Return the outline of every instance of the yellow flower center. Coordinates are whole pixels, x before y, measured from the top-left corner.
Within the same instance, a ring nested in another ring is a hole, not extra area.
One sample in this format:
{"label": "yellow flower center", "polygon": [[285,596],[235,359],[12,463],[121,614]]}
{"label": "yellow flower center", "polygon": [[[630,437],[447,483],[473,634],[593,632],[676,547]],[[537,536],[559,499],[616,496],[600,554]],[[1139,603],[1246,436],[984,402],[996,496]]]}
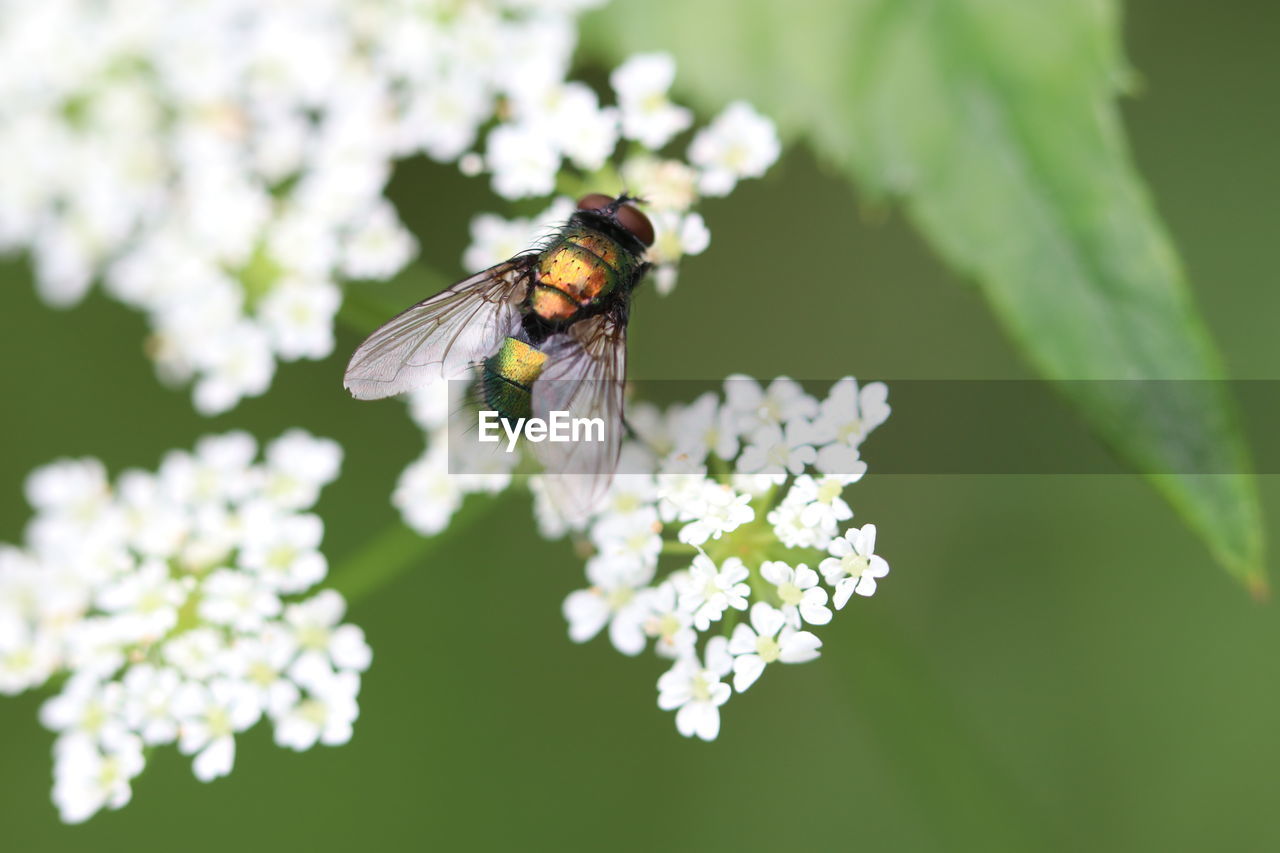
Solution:
{"label": "yellow flower center", "polygon": [[797,605],[803,600],[804,592],[792,582],[785,582],[778,586],[778,594],[782,601],[786,605],[793,606]]}
{"label": "yellow flower center", "polygon": [[308,699],[298,705],[298,713],[304,719],[318,727],[324,725],[326,717],[326,709],[323,703],[318,700],[312,699]]}
{"label": "yellow flower center", "polygon": [[327,647],[329,642],[329,632],[326,628],[316,625],[309,625],[301,628],[298,632],[298,642],[304,647],[310,649],[323,649]]}
{"label": "yellow flower center", "polygon": [[765,663],[771,663],[777,660],[780,655],[780,647],[776,640],[771,637],[765,636],[758,636],[756,646],[757,653]]}
{"label": "yellow flower center", "polygon": [[221,708],[213,708],[209,713],[207,719],[211,739],[221,737],[232,734],[232,728],[229,716],[225,710]]}
{"label": "yellow flower center", "polygon": [[849,576],[856,576],[860,575],[869,568],[869,558],[855,553],[842,558],[841,567]]}
{"label": "yellow flower center", "polygon": [[621,587],[609,592],[607,599],[611,610],[619,610],[629,602],[634,596],[634,590],[627,587]]}
{"label": "yellow flower center", "polygon": [[261,661],[254,661],[248,669],[247,676],[251,682],[260,686],[265,687],[274,683],[278,676],[277,671],[273,668]]}

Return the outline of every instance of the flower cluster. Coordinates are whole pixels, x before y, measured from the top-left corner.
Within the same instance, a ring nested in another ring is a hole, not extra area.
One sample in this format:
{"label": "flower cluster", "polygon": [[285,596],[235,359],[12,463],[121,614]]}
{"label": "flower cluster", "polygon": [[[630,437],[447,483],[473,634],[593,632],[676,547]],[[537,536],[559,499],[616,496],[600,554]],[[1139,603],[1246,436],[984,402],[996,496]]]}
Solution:
{"label": "flower cluster", "polygon": [[[649,196],[660,237],[652,252],[668,287],[679,255],[700,252],[709,238],[700,218],[688,213],[696,193],[725,194],[738,178],[759,175],[778,155],[773,126],[742,104],[732,107],[689,145],[691,166],[650,155],[691,124],[691,113],[665,98],[675,67],[667,56],[638,56],[613,73],[618,106],[602,107],[590,87],[566,80],[576,36],[575,14],[598,0],[424,0],[410,4],[389,0],[195,0],[175,6],[154,0],[62,0],[40,4],[0,3],[0,251],[28,249],[35,262],[39,292],[50,305],[74,305],[99,278],[112,296],[147,313],[153,332],[146,347],[164,380],[193,384],[193,403],[201,413],[219,413],[269,388],[278,360],[322,358],[333,350],[333,321],[343,299],[338,281],[390,278],[406,265],[418,248],[384,193],[394,162],[420,153],[472,173],[488,170],[496,192],[509,199],[551,195],[564,161],[581,171],[594,191],[630,186]],[[507,240],[479,221],[468,264],[475,267],[508,243],[526,249],[528,240]],[[621,138],[634,143],[620,175],[607,163]]]}
{"label": "flower cluster", "polygon": [[[684,161],[661,153],[693,125],[693,113],[668,97],[676,72],[674,60],[662,52],[634,55],[609,75],[617,105],[601,105],[595,92],[581,83],[533,84],[512,93],[510,117],[488,134],[485,156],[471,161],[473,168],[489,170],[495,191],[509,199],[549,195],[558,188],[616,192],[624,190],[639,198],[654,225],[655,239],[647,258],[656,266],[655,287],[663,296],[673,289],[680,258],[701,253],[710,243],[710,233],[701,215],[693,211],[701,196],[727,196],[741,179],[762,176],[780,155],[780,145],[774,125],[744,102],[735,102],[690,139]],[[472,222],[472,242],[462,262],[471,272],[483,269],[522,251],[563,221],[573,209],[573,199],[561,195],[538,215],[507,220],[493,214],[480,214]]]}
{"label": "flower cluster", "polygon": [[[820,401],[791,379],[778,378],[765,387],[745,376],[726,379],[722,395],[712,392],[664,412],[641,403],[630,406],[627,419],[637,435],[624,443],[622,464],[605,500],[588,518],[571,525],[550,500],[544,477],[529,476],[539,528],[550,539],[572,534],[590,547],[585,569],[589,586],[569,594],[563,608],[571,639],[582,643],[605,631],[616,650],[633,657],[648,647],[674,664],[658,681],[659,707],[675,711],[679,732],[710,741],[719,732],[719,709],[734,693],[748,690],[771,663],[801,663],[818,657],[821,642],[812,629],[825,624],[855,596],[870,596],[890,568],[876,549],[876,525],[854,526],[844,491],[866,473],[859,446],[889,415],[886,386],[841,378]],[[426,535],[445,528],[467,493],[507,489],[518,454],[494,454],[508,467],[451,476],[440,432],[450,408],[441,395],[418,395],[412,410],[421,425],[436,435],[426,455],[407,470],[394,497],[408,524]]]}
{"label": "flower cluster", "polygon": [[255,440],[241,432],[201,439],[194,452],[170,452],[155,473],[131,469],[110,482],[101,463],[92,459],[58,461],[35,471],[27,481],[28,499],[36,511],[22,547],[0,545],[0,693],[14,694],[52,681],[60,690],[41,707],[41,722],[56,733],[53,798],[65,822],[82,822],[104,807],[119,808],[131,798],[131,780],[143,770],[147,749],[173,743],[193,760],[194,775],[205,782],[231,772],[237,735],[265,717],[273,722],[276,743],[296,750],[348,741],[356,715],[360,676],[372,656],[359,627],[342,623],[346,602],[331,589],[303,598],[328,573],[320,550],[322,520],[306,511],[338,472],[342,453],[335,443],[294,429],[269,444],[260,463]]}

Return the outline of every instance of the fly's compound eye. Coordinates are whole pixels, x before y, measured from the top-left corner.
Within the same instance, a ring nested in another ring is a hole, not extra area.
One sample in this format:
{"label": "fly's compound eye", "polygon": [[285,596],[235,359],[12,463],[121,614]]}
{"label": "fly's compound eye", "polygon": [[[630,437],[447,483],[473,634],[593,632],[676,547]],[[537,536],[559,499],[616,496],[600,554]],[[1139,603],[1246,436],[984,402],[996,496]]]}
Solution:
{"label": "fly's compound eye", "polygon": [[599,210],[607,207],[615,201],[612,197],[599,193],[592,193],[582,197],[578,202],[577,206],[579,210]]}
{"label": "fly's compound eye", "polygon": [[593,193],[582,197],[577,204],[578,210],[604,210],[611,207],[615,208],[614,216],[619,224],[637,238],[646,247],[653,245],[655,236],[652,224],[646,215],[630,204],[617,204],[618,199],[599,193]]}
{"label": "fly's compound eye", "polygon": [[647,216],[636,208],[629,204],[623,204],[616,210],[616,217],[619,223],[630,232],[647,247],[653,244],[655,237],[653,226]]}

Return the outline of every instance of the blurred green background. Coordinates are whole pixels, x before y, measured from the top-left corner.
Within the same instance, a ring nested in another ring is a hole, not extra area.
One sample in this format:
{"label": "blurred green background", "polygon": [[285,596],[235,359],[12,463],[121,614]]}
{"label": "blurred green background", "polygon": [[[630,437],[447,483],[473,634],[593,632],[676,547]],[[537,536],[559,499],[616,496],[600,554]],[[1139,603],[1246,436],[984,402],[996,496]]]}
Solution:
{"label": "blurred green background", "polygon": [[[893,572],[874,599],[856,602],[825,631],[821,661],[779,671],[725,707],[722,736],[711,745],[681,739],[655,702],[660,660],[622,658],[602,639],[581,647],[567,641],[559,603],[583,578],[569,545],[539,540],[522,498],[505,515],[448,541],[413,571],[352,607],[375,650],[352,743],[295,754],[273,747],[265,724],[241,738],[232,776],[205,786],[173,748],[160,750],[134,786],[134,803],[77,827],[61,827],[49,801],[51,736],[35,721],[40,695],[0,700],[0,846],[7,850],[443,849],[550,850],[836,849],[1061,850],[1280,849],[1280,826],[1271,814],[1280,756],[1279,610],[1252,602],[1138,477],[876,477],[874,439],[865,449],[874,474],[850,491],[859,521],[875,521]],[[637,378],[718,378],[735,371],[766,377],[997,378],[1029,376],[975,289],[955,280],[892,211],[862,207],[843,181],[794,150],[766,178],[706,207],[713,248],[682,266],[682,284],[667,301],[644,292],[632,317],[631,368]],[[201,433],[245,427],[266,439],[295,424],[340,440],[347,451],[343,477],[325,492],[326,551],[337,565],[396,519],[387,499],[399,470],[420,452],[420,438],[397,404],[356,404],[341,391],[340,368],[359,335],[346,330],[329,361],[284,366],[268,395],[213,421],[194,416],[185,393],[162,390],[142,353],[143,319],[99,295],[65,314],[38,303],[24,261],[0,266],[6,305],[0,316],[4,454],[0,456],[0,540],[18,541],[28,513],[20,485],[30,468],[61,455],[95,454],[113,468],[155,465],[165,449],[190,446]],[[1126,49],[1141,78],[1140,94],[1122,107],[1137,161],[1182,252],[1199,300],[1235,378],[1280,378],[1275,242],[1280,114],[1275,105],[1274,8],[1247,0],[1211,4],[1146,0],[1127,4]],[[393,195],[435,269],[456,273],[471,213],[501,208],[480,183],[417,161],[398,171]],[[1280,539],[1280,482],[1262,477],[1269,531]]]}

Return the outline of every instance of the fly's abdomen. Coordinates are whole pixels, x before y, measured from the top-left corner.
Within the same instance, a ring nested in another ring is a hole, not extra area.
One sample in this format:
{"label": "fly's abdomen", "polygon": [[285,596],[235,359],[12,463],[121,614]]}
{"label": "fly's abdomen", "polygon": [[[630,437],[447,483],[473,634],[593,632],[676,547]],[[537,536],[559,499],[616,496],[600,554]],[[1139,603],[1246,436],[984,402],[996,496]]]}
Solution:
{"label": "fly's abdomen", "polygon": [[609,237],[586,228],[570,228],[565,231],[559,241],[544,253],[539,263],[536,280],[530,295],[530,305],[535,313],[547,320],[570,321],[586,307],[612,293],[617,287],[622,268],[628,268],[621,247]]}
{"label": "fly's abdomen", "polygon": [[491,410],[498,412],[502,418],[513,421],[532,416],[531,401],[531,387],[541,373],[547,358],[546,354],[529,343],[508,337],[503,342],[497,352],[483,362],[480,383],[484,403]]}

